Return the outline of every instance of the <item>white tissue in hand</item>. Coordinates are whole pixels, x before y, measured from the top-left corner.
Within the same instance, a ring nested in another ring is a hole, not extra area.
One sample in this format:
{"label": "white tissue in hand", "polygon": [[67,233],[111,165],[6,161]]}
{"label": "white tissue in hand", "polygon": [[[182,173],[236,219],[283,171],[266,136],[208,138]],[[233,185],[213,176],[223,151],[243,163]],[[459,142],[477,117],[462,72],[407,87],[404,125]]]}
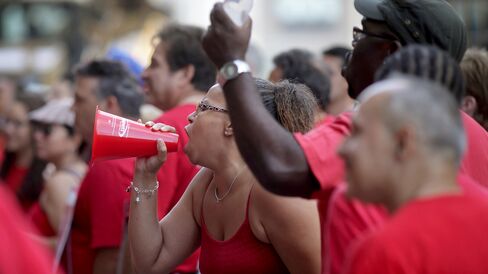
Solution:
{"label": "white tissue in hand", "polygon": [[225,0],[223,6],[224,9],[226,13],[233,22],[238,26],[242,26],[249,15],[250,10],[251,11],[253,4],[253,0]]}

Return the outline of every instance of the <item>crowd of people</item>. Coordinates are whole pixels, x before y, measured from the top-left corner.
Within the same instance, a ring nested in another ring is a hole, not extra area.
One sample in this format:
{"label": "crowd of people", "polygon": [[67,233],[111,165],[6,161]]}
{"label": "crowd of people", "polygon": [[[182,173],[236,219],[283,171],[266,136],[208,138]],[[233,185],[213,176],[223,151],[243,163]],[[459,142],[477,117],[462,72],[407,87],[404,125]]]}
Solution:
{"label": "crowd of people", "polygon": [[[211,12],[209,29],[173,23],[167,25],[149,41],[155,47],[149,63],[140,76],[134,74],[125,63],[108,59],[92,59],[73,68],[72,91],[49,96],[23,90],[8,79],[0,79],[0,210],[4,216],[0,222],[0,273],[312,273],[335,274],[372,273],[488,273],[488,99],[488,54],[486,49],[469,48],[466,28],[461,18],[446,0],[354,0],[355,9],[363,16],[362,26],[352,29],[352,49],[337,47],[324,50],[320,56],[304,49],[290,49],[275,55],[268,80],[256,78],[246,60],[252,28],[251,18],[241,26],[235,25],[218,2]],[[163,140],[157,140],[157,156],[90,162],[96,107],[108,113],[145,123],[148,130],[179,134],[178,152],[168,153]],[[163,114],[149,121],[140,113],[144,102],[154,105]]]}

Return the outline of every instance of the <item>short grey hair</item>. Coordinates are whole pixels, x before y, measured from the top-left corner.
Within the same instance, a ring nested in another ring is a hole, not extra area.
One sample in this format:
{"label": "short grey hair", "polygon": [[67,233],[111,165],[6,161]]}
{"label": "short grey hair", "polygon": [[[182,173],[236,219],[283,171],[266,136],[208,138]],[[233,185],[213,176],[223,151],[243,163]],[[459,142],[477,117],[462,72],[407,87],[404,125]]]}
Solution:
{"label": "short grey hair", "polygon": [[105,99],[110,96],[114,96],[117,100],[124,115],[133,118],[138,118],[140,114],[139,110],[144,100],[143,94],[136,79],[124,65],[120,62],[101,59],[95,59],[76,68],[75,73],[76,76],[91,77],[97,78],[99,80],[96,94],[98,99],[101,100]]}
{"label": "short grey hair", "polygon": [[387,127],[394,132],[407,123],[412,124],[417,128],[418,136],[433,153],[450,153],[455,161],[459,166],[466,147],[466,138],[459,110],[456,102],[453,96],[446,91],[445,88],[433,82],[403,75],[398,75],[387,80],[379,82],[367,89],[365,93],[360,97],[360,101],[365,101],[379,93],[385,93],[389,94],[388,103],[383,110],[384,120]]}

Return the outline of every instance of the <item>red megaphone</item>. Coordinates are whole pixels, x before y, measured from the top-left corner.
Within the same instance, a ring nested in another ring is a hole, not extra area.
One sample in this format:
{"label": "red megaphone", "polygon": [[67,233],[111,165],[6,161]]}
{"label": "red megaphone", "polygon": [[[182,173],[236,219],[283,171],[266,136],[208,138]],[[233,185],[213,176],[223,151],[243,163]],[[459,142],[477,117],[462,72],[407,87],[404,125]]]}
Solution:
{"label": "red megaphone", "polygon": [[102,111],[97,108],[95,117],[91,159],[92,163],[102,160],[106,160],[123,158],[142,157],[149,157],[157,154],[157,139],[162,139],[166,145],[168,153],[177,151],[178,139],[178,134],[153,131],[143,124]]}

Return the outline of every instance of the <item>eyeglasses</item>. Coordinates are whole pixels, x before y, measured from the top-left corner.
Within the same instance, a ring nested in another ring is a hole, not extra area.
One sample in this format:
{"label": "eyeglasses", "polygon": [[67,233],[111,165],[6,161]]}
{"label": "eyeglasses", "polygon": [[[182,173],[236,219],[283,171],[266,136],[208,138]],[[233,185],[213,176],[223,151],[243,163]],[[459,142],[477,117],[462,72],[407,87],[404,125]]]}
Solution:
{"label": "eyeglasses", "polygon": [[352,46],[355,47],[358,42],[362,39],[368,36],[386,40],[394,41],[398,40],[398,39],[392,36],[376,34],[365,31],[357,27],[354,27],[353,30],[353,37]]}
{"label": "eyeglasses", "polygon": [[199,103],[197,107],[196,112],[197,116],[200,113],[208,110],[217,112],[228,113],[228,110],[219,107],[213,106],[203,101]]}

